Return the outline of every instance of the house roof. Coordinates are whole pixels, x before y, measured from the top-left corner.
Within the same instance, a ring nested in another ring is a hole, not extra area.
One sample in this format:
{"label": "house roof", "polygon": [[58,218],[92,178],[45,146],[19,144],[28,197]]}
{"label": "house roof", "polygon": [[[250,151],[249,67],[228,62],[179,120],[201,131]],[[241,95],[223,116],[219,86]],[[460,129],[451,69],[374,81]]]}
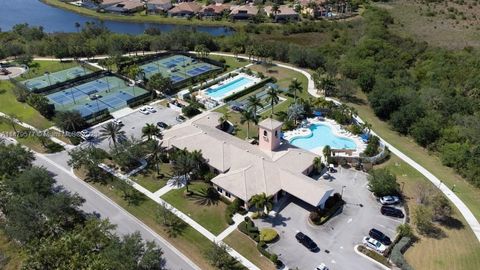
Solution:
{"label": "house roof", "polygon": [[[278,11],[277,15],[298,15],[298,14],[293,8],[288,6],[289,5],[280,5]],[[268,14],[272,13],[272,6],[267,6],[264,8],[266,13]]]}
{"label": "house roof", "polygon": [[275,195],[278,191],[283,190],[315,206],[334,190],[324,183],[318,182],[306,176],[302,173],[310,168],[316,155],[310,152],[283,144],[278,151],[273,152],[261,150],[258,146],[253,145],[244,140],[224,132],[217,128],[221,114],[210,112],[164,131],[163,142],[166,147],[186,148],[190,151],[199,150],[210,165],[222,172],[211,181],[237,197],[247,201],[255,194],[265,193],[269,195]]}
{"label": "house roof", "polygon": [[187,12],[194,13],[198,13],[202,8],[200,5],[195,2],[181,2],[171,9],[170,8],[169,13],[180,13]]}
{"label": "house roof", "polygon": [[230,10],[231,6],[227,4],[210,4],[212,5],[205,6],[202,10],[203,13],[207,12],[211,12],[217,14],[219,14],[225,11],[226,10]]}
{"label": "house roof", "polygon": [[159,5],[171,3],[171,0],[148,0],[148,4],[155,4]]}
{"label": "house roof", "polygon": [[302,6],[306,6],[310,3],[315,3],[319,5],[326,3],[326,0],[298,0],[298,3]]}
{"label": "house roof", "polygon": [[238,5],[236,6],[232,6],[231,9],[231,14],[237,14],[241,11],[243,11],[250,15],[255,15],[259,12],[259,8],[255,6],[247,5]]}
{"label": "house roof", "polygon": [[258,126],[269,130],[273,130],[282,127],[283,123],[272,118],[266,118],[266,119],[262,121],[258,124]]}

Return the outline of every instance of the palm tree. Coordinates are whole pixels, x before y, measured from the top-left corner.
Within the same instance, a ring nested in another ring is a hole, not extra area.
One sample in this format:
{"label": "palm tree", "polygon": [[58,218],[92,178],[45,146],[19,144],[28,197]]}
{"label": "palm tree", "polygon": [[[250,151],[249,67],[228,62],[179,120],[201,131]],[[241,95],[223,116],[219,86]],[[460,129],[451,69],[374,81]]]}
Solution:
{"label": "palm tree", "polygon": [[135,82],[138,76],[141,72],[142,71],[138,65],[134,64],[129,67],[127,71],[128,76],[133,80],[132,87],[133,93],[135,97]]}
{"label": "palm tree", "polygon": [[269,87],[266,94],[267,94],[267,102],[269,102],[271,107],[271,117],[273,117],[274,111],[274,106],[279,103],[279,91],[276,89],[272,87]]}
{"label": "palm tree", "polygon": [[293,79],[288,88],[289,92],[294,94],[294,101],[296,101],[297,96],[297,92],[301,92],[303,91],[303,87],[302,87],[300,82],[296,79]]}
{"label": "palm tree", "polygon": [[331,151],[332,151],[330,146],[328,145],[326,145],[323,149],[323,154],[326,160],[328,160],[328,159],[331,155]]}
{"label": "palm tree", "polygon": [[115,148],[117,146],[117,142],[123,141],[126,139],[126,135],[125,131],[121,130],[121,126],[116,124],[113,122],[108,122],[105,126],[104,125],[100,131],[100,138],[105,139],[107,139],[113,142]]}
{"label": "palm tree", "polygon": [[179,152],[174,155],[173,165],[172,169],[176,179],[181,180],[185,180],[186,191],[189,192],[188,186],[189,184],[189,174],[195,170],[197,164],[188,151],[184,150],[180,150]]}
{"label": "palm tree", "polygon": [[226,126],[227,125],[230,118],[230,116],[228,112],[225,112],[218,120],[222,130],[224,130]]}
{"label": "palm tree", "polygon": [[263,209],[264,214],[265,213],[267,213],[269,209],[273,208],[272,207],[272,203],[271,201],[272,197],[271,196],[267,196],[265,193],[261,193],[261,194],[254,195],[250,200],[250,204],[254,205],[257,210],[257,212],[260,214]]}
{"label": "palm tree", "polygon": [[322,166],[322,162],[320,157],[315,157],[313,161],[313,165],[315,169],[315,170],[319,172]]}
{"label": "palm tree", "polygon": [[280,10],[280,6],[276,3],[275,2],[272,6],[271,12],[272,10],[273,15],[277,15],[278,14]]}
{"label": "palm tree", "polygon": [[249,133],[250,123],[254,123],[257,124],[258,122],[257,118],[252,111],[248,110],[244,110],[241,115],[240,122],[242,124],[247,123],[247,140],[249,137]]}
{"label": "palm tree", "polygon": [[155,166],[157,175],[161,174],[160,173],[160,165],[162,155],[166,152],[166,148],[162,146],[163,142],[159,142],[155,140],[152,140],[147,144],[148,150],[150,154],[150,162],[151,162],[156,165]]}
{"label": "palm tree", "polygon": [[264,106],[261,101],[262,100],[255,95],[251,95],[253,96],[248,97],[247,102],[247,108],[249,111],[250,109],[256,118],[257,116],[257,111],[258,107],[263,108],[264,108]]}
{"label": "palm tree", "polygon": [[331,76],[329,75],[324,75],[320,80],[320,88],[322,88],[324,92],[324,96],[328,96],[332,95],[335,89],[335,82]]}
{"label": "palm tree", "polygon": [[162,134],[161,131],[156,125],[152,124],[146,124],[142,129],[142,137],[147,137],[148,140],[151,140],[152,136],[155,136],[159,138],[160,139],[162,138]]}

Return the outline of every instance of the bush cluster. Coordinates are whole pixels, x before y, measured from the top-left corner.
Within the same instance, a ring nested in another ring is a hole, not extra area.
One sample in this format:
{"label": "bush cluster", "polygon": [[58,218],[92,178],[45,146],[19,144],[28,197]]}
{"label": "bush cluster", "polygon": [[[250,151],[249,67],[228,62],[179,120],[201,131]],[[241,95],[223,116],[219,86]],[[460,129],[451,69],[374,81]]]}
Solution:
{"label": "bush cluster", "polygon": [[245,217],[245,220],[241,223],[239,224],[238,229],[242,232],[247,235],[252,239],[257,242],[261,241],[260,240],[259,231],[258,227],[256,227],[252,220],[248,217]]}
{"label": "bush cluster", "polygon": [[242,207],[243,203],[240,199],[236,198],[235,199],[235,200],[227,206],[225,213],[226,220],[229,225],[233,225],[234,223],[234,221],[232,219],[233,215],[238,212],[242,214],[245,214],[246,210]]}
{"label": "bush cluster", "polygon": [[409,237],[404,237],[399,240],[399,241],[392,249],[390,257],[390,259],[395,265],[403,270],[413,270],[413,269],[404,258],[403,254],[406,250],[411,245],[412,241],[413,240]]}

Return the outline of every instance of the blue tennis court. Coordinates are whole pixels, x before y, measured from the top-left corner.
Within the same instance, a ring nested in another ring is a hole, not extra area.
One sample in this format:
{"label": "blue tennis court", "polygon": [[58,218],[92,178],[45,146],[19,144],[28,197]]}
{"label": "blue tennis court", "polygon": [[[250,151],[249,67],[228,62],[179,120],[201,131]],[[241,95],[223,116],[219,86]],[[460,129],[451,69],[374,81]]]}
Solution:
{"label": "blue tennis court", "polygon": [[187,71],[186,73],[191,76],[197,76],[211,70],[211,68],[209,66],[203,65],[199,67],[196,67]]}
{"label": "blue tennis court", "polygon": [[86,117],[91,115],[99,111],[106,109],[108,109],[107,105],[104,104],[100,102],[97,102],[93,103],[88,103],[80,105],[78,105],[72,108],[74,110],[79,111],[79,113],[83,116],[81,117]]}
{"label": "blue tennis court", "polygon": [[66,90],[65,90],[53,93],[54,94],[47,95],[47,98],[58,104],[63,105],[69,104],[79,99],[89,96],[84,93],[80,91],[71,88]]}

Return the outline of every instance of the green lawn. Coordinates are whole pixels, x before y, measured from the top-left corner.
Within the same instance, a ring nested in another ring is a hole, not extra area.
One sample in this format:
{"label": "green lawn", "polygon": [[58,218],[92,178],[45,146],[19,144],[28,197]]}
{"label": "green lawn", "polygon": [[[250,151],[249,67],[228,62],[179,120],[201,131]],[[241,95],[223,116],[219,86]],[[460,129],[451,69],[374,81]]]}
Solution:
{"label": "green lawn", "polygon": [[[31,130],[25,128],[18,125],[16,125],[17,135],[12,126],[5,122],[4,118],[0,117],[0,132],[4,133],[8,136],[16,139],[21,144],[26,146],[36,152],[43,153],[48,153],[57,152],[64,149],[62,148],[52,148],[48,149],[42,145],[40,140],[33,134]],[[45,144],[48,145],[48,143],[53,143],[48,139]]]}
{"label": "green lawn", "polygon": [[[162,198],[173,206],[193,219],[212,233],[218,235],[228,227],[225,217],[225,213],[227,205],[219,200],[215,204],[207,205],[203,205],[202,202],[198,196],[185,197],[184,194],[185,188],[173,190],[162,196]],[[192,182],[189,186],[189,190],[195,193],[201,192],[202,189],[208,188],[208,184],[196,181],[198,182]]]}
{"label": "green lawn", "polygon": [[[459,220],[464,227],[455,228],[451,228],[444,226],[437,225],[445,234],[445,238],[438,239],[423,237],[405,252],[406,260],[416,269],[448,269],[469,270],[480,269],[480,244],[462,216],[455,207],[453,213],[452,218]],[[413,168],[395,156],[393,154],[388,161],[378,166],[388,168],[397,175],[398,183],[400,184],[404,183],[404,192],[411,214],[417,203],[415,199],[418,195],[418,187],[419,183],[432,185],[430,181]]]}
{"label": "green lawn", "polygon": [[150,191],[154,192],[164,187],[172,174],[172,166],[168,163],[162,163],[160,166],[160,174],[161,175],[157,176],[155,168],[146,167],[147,168],[132,176],[131,179]]}
{"label": "green lawn", "polygon": [[169,237],[168,234],[162,226],[156,220],[156,215],[155,213],[158,206],[157,203],[149,199],[148,198],[137,206],[135,205],[129,205],[122,197],[120,191],[115,188],[115,181],[106,185],[96,184],[92,184],[95,188],[107,196],[123,208],[136,217],[169,242],[190,259],[202,269],[215,270],[205,259],[203,255],[212,245],[210,241],[190,226],[187,226],[186,228],[181,234],[174,238]]}
{"label": "green lawn", "polygon": [[42,61],[34,60],[30,66],[28,71],[16,79],[20,80],[24,80],[33,78],[44,75],[46,71],[51,73],[71,68],[77,66],[79,66],[79,64],[73,61],[64,62],[56,61],[46,61],[40,60]]}
{"label": "green lawn", "polygon": [[227,237],[224,240],[225,243],[234,249],[247,259],[253,263],[258,267],[263,270],[272,270],[276,269],[275,265],[267,258],[261,254],[258,250],[256,246],[256,242],[255,242],[247,236],[241,232],[237,230],[235,230]]}
{"label": "green lawn", "polygon": [[4,233],[0,230],[0,257],[2,253],[8,258],[2,263],[0,260],[0,269],[5,270],[17,270],[21,269],[22,262],[25,255],[21,252],[21,248],[14,243],[10,241]]}
{"label": "green lawn", "polygon": [[[349,104],[348,105],[352,106],[358,111],[358,115],[364,120],[368,122],[373,126],[372,130],[376,132],[380,136],[408,156],[424,167],[450,187],[456,184],[455,192],[469,208],[478,220],[480,220],[480,189],[476,188],[473,186],[460,176],[451,168],[443,166],[438,156],[428,152],[428,151],[417,144],[409,137],[399,135],[399,134],[391,129],[387,122],[385,122],[376,117],[373,111],[368,105]],[[366,100],[365,96],[362,93],[358,94],[359,98]]]}
{"label": "green lawn", "polygon": [[233,57],[223,56],[213,55],[209,55],[209,57],[207,57],[217,61],[220,61],[220,59],[224,59],[226,64],[227,68],[226,72],[229,72],[238,68],[244,67],[245,66],[250,63],[247,61],[249,60],[241,59],[237,59]]}

